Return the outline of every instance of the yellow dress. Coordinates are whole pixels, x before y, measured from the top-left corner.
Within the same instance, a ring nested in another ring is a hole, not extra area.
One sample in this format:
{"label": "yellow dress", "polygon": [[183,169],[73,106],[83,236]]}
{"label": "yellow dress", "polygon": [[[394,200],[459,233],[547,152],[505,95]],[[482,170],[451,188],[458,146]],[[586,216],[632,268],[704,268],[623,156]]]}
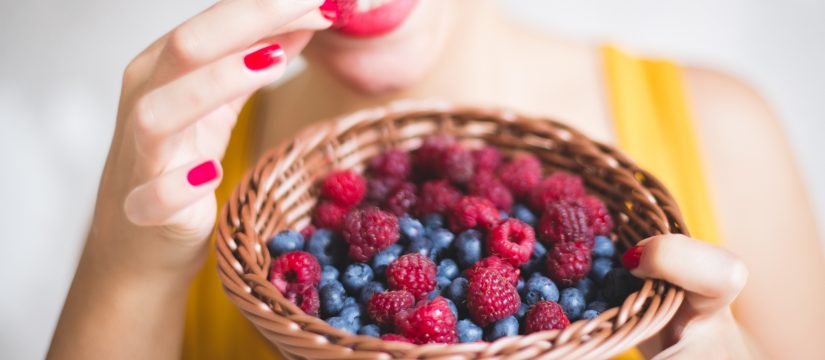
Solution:
{"label": "yellow dress", "polygon": [[[639,58],[612,47],[604,47],[602,51],[606,82],[618,145],[644,168],[656,175],[674,194],[693,236],[714,243],[718,243],[717,232],[696,139],[680,69],[676,64],[668,61]],[[213,251],[193,284],[189,296],[183,352],[183,359],[281,359],[280,355],[260,336],[250,322],[246,320],[224,294],[217,275],[215,256]],[[250,150],[249,137],[251,110],[248,106],[241,114],[223,162],[224,180],[217,193],[219,203],[224,203],[250,163]],[[641,359],[641,354],[634,349],[618,357],[622,359]]]}

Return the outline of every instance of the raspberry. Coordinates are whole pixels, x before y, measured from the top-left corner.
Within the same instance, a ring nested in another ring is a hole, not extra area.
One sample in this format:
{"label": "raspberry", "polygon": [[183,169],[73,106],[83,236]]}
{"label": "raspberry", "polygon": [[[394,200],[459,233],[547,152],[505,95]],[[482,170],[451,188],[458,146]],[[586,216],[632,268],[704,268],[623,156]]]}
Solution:
{"label": "raspberry", "polygon": [[415,299],[411,292],[401,290],[396,291],[387,291],[373,295],[369,300],[367,304],[367,311],[369,315],[374,321],[377,324],[385,327],[393,324],[394,318],[399,311],[412,307],[415,303]]}
{"label": "raspberry", "polygon": [[355,206],[363,199],[366,189],[366,182],[363,177],[350,170],[332,172],[325,178],[321,186],[321,194],[328,199],[342,207],[349,208]]}
{"label": "raspberry", "polygon": [[539,183],[542,175],[542,170],[540,161],[534,156],[530,155],[521,155],[500,167],[498,171],[499,177],[502,183],[510,189],[514,197],[519,198],[526,198],[534,187]]}
{"label": "raspberry", "polygon": [[311,238],[311,237],[317,229],[316,229],[315,225],[309,224],[300,231],[300,233],[303,237],[303,238],[307,240]]}
{"label": "raspberry", "polygon": [[415,151],[415,166],[420,175],[427,177],[438,176],[443,152],[455,142],[454,137],[444,135],[438,136],[431,136],[424,139],[419,149]]}
{"label": "raspberry", "polygon": [[450,227],[453,232],[458,233],[465,230],[479,227],[483,229],[490,229],[499,223],[500,218],[500,214],[491,201],[485,198],[474,196],[465,196],[460,199],[452,208],[449,214],[449,219]]}
{"label": "raspberry", "polygon": [[282,294],[285,294],[290,285],[308,285],[315,286],[319,284],[321,276],[321,269],[320,265],[314,256],[306,252],[300,251],[296,251],[283,254],[273,260],[270,272],[270,280]]}
{"label": "raspberry", "polygon": [[285,296],[289,301],[298,306],[306,313],[312,316],[318,316],[319,312],[320,304],[319,294],[317,289],[314,285],[306,284],[290,284],[287,289]]}
{"label": "raspberry", "polygon": [[604,203],[598,198],[594,196],[586,196],[579,199],[582,204],[588,211],[588,224],[592,230],[594,235],[607,235],[612,231],[613,225],[613,220]]}
{"label": "raspberry", "polygon": [[401,216],[410,212],[410,211],[415,205],[417,200],[416,193],[417,188],[412,182],[404,182],[399,185],[393,190],[392,190],[384,203],[384,208],[397,216]]}
{"label": "raspberry", "polygon": [[380,336],[380,339],[386,341],[393,341],[400,342],[413,343],[413,341],[412,340],[401,335],[397,334],[389,333],[391,334],[385,334]]}
{"label": "raspberry", "polygon": [[513,203],[513,198],[508,188],[493,174],[489,172],[477,173],[469,182],[467,186],[468,190],[468,194],[486,198],[489,200],[499,209],[509,212]]}
{"label": "raspberry", "polygon": [[367,180],[366,200],[375,204],[383,204],[391,192],[399,185],[403,183],[402,179],[391,177],[372,177]]}
{"label": "raspberry", "polygon": [[347,209],[330,201],[323,201],[314,209],[313,223],[316,227],[329,229],[335,232],[340,232],[345,218],[347,214]]}
{"label": "raspberry", "polygon": [[501,276],[500,272],[489,269],[482,269],[471,278],[468,286],[467,303],[468,309],[471,317],[476,324],[483,327],[514,314],[518,311],[521,302],[515,286]]}
{"label": "raspberry", "polygon": [[404,336],[410,339],[416,344],[439,343],[449,344],[458,342],[456,330],[456,320],[455,316],[452,312],[446,299],[439,295],[430,301],[422,301],[417,304],[415,308],[401,310],[395,317],[395,325],[397,330]]}
{"label": "raspberry", "polygon": [[405,290],[410,292],[419,300],[424,298],[431,291],[435,288],[436,283],[435,278],[437,273],[437,269],[433,261],[419,253],[410,253],[400,257],[388,265],[385,274],[389,288],[396,290]]}
{"label": "raspberry", "polygon": [[561,306],[557,303],[550,301],[540,301],[531,307],[527,312],[525,316],[525,329],[528,334],[540,331],[556,329],[565,329],[569,324],[569,320],[565,315]]}
{"label": "raspberry", "polygon": [[492,146],[486,146],[472,152],[475,163],[475,170],[476,174],[484,172],[494,172],[501,165],[502,159],[500,151],[496,148]]}
{"label": "raspberry", "polygon": [[565,242],[555,243],[555,245],[548,255],[547,262],[547,273],[554,282],[562,287],[567,287],[575,285],[578,281],[587,276],[591,266],[591,261],[590,248],[581,243]]}
{"label": "raspberry", "polygon": [[492,270],[496,271],[505,279],[513,285],[517,284],[520,274],[520,269],[514,267],[502,259],[496,256],[489,256],[478,261],[465,271],[467,278],[472,281],[475,275],[484,270]]}
{"label": "raspberry", "polygon": [[461,192],[445,180],[436,180],[426,182],[422,185],[416,205],[416,211],[421,217],[434,213],[446,213],[461,197]]}
{"label": "raspberry", "polygon": [[544,210],[548,204],[562,200],[573,200],[581,197],[585,195],[585,190],[582,181],[580,177],[564,171],[558,171],[542,180],[532,191],[529,200],[529,204],[533,211],[540,212]]}
{"label": "raspberry", "polygon": [[439,176],[458,184],[463,184],[470,180],[474,174],[474,158],[471,152],[458,143],[454,143],[444,149],[441,153],[441,157],[438,166]]}
{"label": "raspberry", "polygon": [[586,209],[578,200],[563,200],[561,201],[549,204],[544,213],[540,219],[538,229],[539,237],[545,244],[550,245],[562,242],[580,242],[585,244],[591,248],[593,244],[593,234],[592,230],[588,224],[589,217]]}
{"label": "raspberry", "polygon": [[345,218],[342,232],[344,239],[349,245],[348,255],[352,259],[359,262],[366,262],[371,261],[372,257],[389,246],[397,242],[399,235],[399,230],[398,219],[393,215],[375,208],[368,208],[352,210]]}
{"label": "raspberry", "polygon": [[507,219],[495,227],[487,236],[487,248],[490,254],[497,256],[504,260],[517,267],[525,263],[529,260],[534,248],[535,242],[535,234],[533,228],[527,224],[517,219]]}
{"label": "raspberry", "polygon": [[404,179],[408,177],[411,170],[411,160],[408,153],[399,149],[389,149],[370,160],[369,167],[370,172],[373,176],[380,177],[389,177],[393,178]]}

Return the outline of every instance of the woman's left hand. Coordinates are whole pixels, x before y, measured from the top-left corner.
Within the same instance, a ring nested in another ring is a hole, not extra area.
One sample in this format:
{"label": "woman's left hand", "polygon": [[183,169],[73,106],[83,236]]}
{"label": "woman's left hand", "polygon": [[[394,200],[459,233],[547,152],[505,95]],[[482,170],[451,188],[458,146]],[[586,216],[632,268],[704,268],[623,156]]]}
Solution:
{"label": "woman's left hand", "polygon": [[661,235],[646,239],[627,251],[622,258],[622,263],[637,277],[662,279],[681,287],[686,291],[685,301],[670,324],[664,329],[663,350],[653,359],[748,359],[754,357],[746,336],[732,314],[730,305],[745,285],[748,272],[743,262],[726,249],[680,235]]}

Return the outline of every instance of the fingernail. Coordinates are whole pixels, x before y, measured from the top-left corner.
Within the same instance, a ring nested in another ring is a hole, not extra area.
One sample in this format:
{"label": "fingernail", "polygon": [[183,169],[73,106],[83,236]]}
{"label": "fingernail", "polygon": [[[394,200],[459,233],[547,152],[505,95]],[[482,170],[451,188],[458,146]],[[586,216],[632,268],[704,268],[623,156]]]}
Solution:
{"label": "fingernail", "polygon": [[280,45],[276,44],[270,45],[255,51],[249,54],[244,57],[244,62],[247,68],[254,71],[258,71],[266,69],[282,62],[284,56],[284,52]]}
{"label": "fingernail", "polygon": [[338,11],[339,13],[338,5],[336,0],[326,0],[319,8],[324,18],[333,22],[338,18]]}
{"label": "fingernail", "polygon": [[638,267],[640,263],[640,259],[643,252],[644,248],[643,246],[634,246],[624,253],[621,260],[623,266],[628,270],[632,270]]}
{"label": "fingernail", "polygon": [[196,166],[189,171],[187,175],[187,179],[189,183],[193,186],[198,186],[208,182],[215,179],[218,175],[218,171],[217,166],[215,162],[210,160]]}

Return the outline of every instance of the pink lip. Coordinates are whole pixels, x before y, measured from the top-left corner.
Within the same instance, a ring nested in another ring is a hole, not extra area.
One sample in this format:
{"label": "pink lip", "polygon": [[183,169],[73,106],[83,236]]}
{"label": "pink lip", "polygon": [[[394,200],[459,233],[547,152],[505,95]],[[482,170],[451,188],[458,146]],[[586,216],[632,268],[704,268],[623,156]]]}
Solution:
{"label": "pink lip", "polygon": [[414,8],[418,0],[394,0],[365,12],[355,12],[347,17],[345,24],[335,29],[337,32],[354,37],[372,37],[382,35],[391,31],[399,27],[407,18]]}

